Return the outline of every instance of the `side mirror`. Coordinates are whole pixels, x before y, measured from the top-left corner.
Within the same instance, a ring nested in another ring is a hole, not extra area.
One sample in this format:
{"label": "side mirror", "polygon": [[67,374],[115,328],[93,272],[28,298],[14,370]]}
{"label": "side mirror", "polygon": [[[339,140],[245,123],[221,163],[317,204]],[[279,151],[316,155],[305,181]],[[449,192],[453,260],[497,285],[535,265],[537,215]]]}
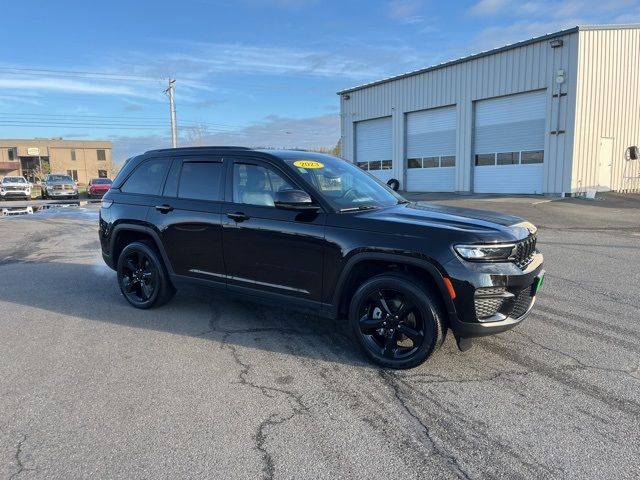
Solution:
{"label": "side mirror", "polygon": [[283,209],[312,211],[320,209],[317,205],[314,205],[311,198],[307,192],[300,190],[286,190],[282,191],[276,192],[274,202],[275,207]]}

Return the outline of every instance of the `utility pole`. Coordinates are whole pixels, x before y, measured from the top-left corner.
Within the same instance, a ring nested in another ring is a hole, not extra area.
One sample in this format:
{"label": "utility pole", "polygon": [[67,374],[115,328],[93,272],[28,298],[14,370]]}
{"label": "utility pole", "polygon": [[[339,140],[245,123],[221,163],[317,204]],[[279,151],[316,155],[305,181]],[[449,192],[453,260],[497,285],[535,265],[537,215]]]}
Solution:
{"label": "utility pole", "polygon": [[171,131],[172,143],[172,147],[175,148],[177,147],[177,131],[176,118],[174,98],[174,84],[176,80],[170,78],[168,82],[168,87],[164,92],[169,96],[170,108]]}

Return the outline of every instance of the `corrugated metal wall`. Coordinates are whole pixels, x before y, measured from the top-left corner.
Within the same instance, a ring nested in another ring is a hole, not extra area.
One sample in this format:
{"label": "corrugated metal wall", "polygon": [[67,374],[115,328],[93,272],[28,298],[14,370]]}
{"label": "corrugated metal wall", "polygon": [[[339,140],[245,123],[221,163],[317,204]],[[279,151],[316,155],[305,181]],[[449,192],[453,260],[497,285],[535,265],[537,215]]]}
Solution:
{"label": "corrugated metal wall", "polygon": [[613,138],[612,190],[640,190],[640,160],[625,161],[625,150],[632,145],[640,145],[640,28],[620,28],[603,30],[580,30],[579,35],[580,50],[578,60],[578,93],[576,105],[576,121],[574,151],[574,164],[571,184],[573,192],[583,192],[588,188],[598,185],[599,171],[598,158],[600,150],[600,137]]}
{"label": "corrugated metal wall", "polygon": [[[565,34],[562,38],[565,44],[560,48],[551,48],[548,40],[525,45],[419,74],[349,92],[349,99],[341,98],[343,154],[349,160],[354,160],[354,122],[365,119],[393,115],[393,149],[394,175],[405,185],[405,114],[408,112],[448,105],[457,105],[457,143],[456,191],[470,191],[472,187],[473,157],[472,141],[474,101],[483,99],[535,90],[546,89],[547,99],[546,131],[564,130],[568,133],[548,136],[545,142],[545,172],[544,191],[551,193],[569,191],[571,183],[571,170],[570,161],[573,144],[572,129],[576,87],[576,63],[578,47],[578,32]],[[557,69],[564,69],[567,73],[562,89],[566,96],[552,97],[559,87],[555,82]],[[561,101],[559,117],[557,106]]]}

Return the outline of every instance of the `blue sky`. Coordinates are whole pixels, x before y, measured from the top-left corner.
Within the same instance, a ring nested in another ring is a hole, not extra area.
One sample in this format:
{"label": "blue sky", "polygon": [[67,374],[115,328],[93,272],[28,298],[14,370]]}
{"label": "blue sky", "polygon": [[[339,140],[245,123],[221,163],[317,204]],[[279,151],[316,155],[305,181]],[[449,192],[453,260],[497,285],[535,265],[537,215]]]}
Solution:
{"label": "blue sky", "polygon": [[[193,142],[305,148],[334,145],[340,135],[337,90],[579,24],[640,22],[640,0],[574,0],[532,1],[494,0],[437,2],[432,0],[331,1],[311,0],[214,0],[148,1],[4,0],[2,9],[3,39],[0,45],[0,138],[50,137],[112,139],[117,159],[146,149],[167,146],[169,139],[167,99],[163,93],[167,76],[176,77],[176,98],[181,145]],[[59,72],[101,72],[108,76]]]}

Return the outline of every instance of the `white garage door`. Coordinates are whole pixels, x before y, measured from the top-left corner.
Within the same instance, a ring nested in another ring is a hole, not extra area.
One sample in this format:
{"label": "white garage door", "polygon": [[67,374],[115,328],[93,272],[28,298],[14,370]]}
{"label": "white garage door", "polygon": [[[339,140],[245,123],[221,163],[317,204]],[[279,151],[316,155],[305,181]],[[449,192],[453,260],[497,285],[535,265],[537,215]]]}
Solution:
{"label": "white garage door", "polygon": [[480,193],[498,193],[541,194],[543,189],[543,173],[546,107],[546,91],[525,93],[476,102],[475,115],[474,148],[475,154],[474,181],[474,191]]}
{"label": "white garage door", "polygon": [[385,182],[392,178],[392,121],[391,117],[386,117],[377,119],[355,122],[356,164],[366,170],[381,180]]}
{"label": "white garage door", "polygon": [[456,142],[456,106],[452,106],[408,113],[406,117],[407,182],[406,189],[412,191],[450,192],[455,190]]}

